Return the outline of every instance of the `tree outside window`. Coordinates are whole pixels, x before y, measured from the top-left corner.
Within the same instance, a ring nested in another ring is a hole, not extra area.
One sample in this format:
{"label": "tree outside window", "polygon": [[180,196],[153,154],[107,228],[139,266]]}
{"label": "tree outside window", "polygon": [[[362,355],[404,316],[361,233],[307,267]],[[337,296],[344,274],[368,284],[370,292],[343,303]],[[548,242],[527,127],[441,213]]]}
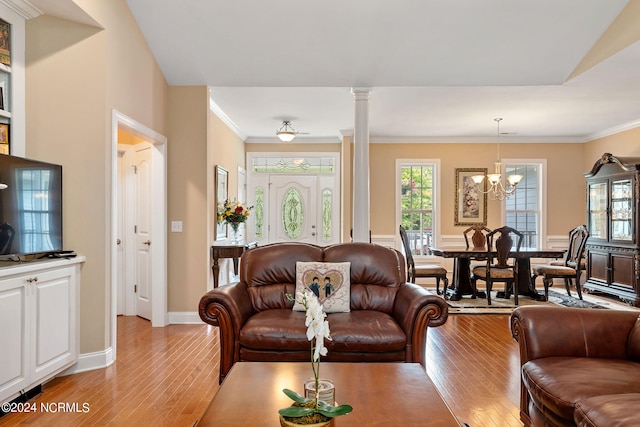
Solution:
{"label": "tree outside window", "polygon": [[434,164],[424,164],[420,165],[402,165],[401,170],[401,224],[406,229],[412,253],[416,255],[427,255],[428,247],[432,245],[434,240],[433,231],[434,172]]}

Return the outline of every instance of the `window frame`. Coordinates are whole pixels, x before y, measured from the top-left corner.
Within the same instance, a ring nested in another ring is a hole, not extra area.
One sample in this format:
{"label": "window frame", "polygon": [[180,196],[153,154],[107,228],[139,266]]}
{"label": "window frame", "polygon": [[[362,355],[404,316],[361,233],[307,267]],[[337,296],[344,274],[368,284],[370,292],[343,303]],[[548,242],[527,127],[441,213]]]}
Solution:
{"label": "window frame", "polygon": [[[547,238],[547,159],[502,159],[501,172],[505,177],[507,166],[511,167],[516,166],[536,166],[539,168],[538,185],[539,214],[538,223],[539,231],[537,241],[537,248],[543,248],[548,247]],[[501,209],[501,224],[506,224],[506,199],[500,203]]]}
{"label": "window frame", "polygon": [[[399,227],[402,223],[401,194],[402,182],[401,184],[402,168],[410,166],[422,166],[429,165],[434,168],[433,175],[433,190],[434,194],[432,212],[432,222],[433,244],[438,247],[441,236],[440,221],[441,182],[440,178],[441,170],[441,164],[440,159],[396,159],[395,188],[395,236],[396,248],[404,253],[399,233]],[[435,258],[435,256],[429,255],[413,255],[414,259],[424,259]]]}

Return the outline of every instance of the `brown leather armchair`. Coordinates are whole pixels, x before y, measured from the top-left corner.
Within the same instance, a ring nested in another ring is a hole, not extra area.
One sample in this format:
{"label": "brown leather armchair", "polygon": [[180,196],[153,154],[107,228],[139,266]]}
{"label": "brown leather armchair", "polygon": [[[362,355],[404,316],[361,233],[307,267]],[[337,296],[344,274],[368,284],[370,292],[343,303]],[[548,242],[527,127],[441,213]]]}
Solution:
{"label": "brown leather armchair", "polygon": [[259,247],[245,252],[240,260],[240,282],[210,290],[200,299],[199,312],[201,319],[209,324],[220,327],[221,360],[220,365],[221,382],[236,361],[309,361],[309,342],[306,337],[305,312],[292,311],[293,303],[286,298],[286,293],[295,294],[296,261],[350,262],[350,313],[329,313],[327,317],[333,341],[324,341],[329,353],[322,360],[348,362],[418,362],[424,365],[427,328],[444,324],[448,315],[448,307],[443,298],[430,294],[420,286],[405,282],[406,276],[403,255],[394,249],[368,243],[347,243],[324,247],[299,243],[279,243]]}
{"label": "brown leather armchair", "polygon": [[521,366],[520,418],[526,426],[640,426],[640,412],[633,409],[640,407],[640,321],[638,311],[628,311],[540,306],[526,306],[515,309],[511,316],[511,328],[514,339],[519,343]]}

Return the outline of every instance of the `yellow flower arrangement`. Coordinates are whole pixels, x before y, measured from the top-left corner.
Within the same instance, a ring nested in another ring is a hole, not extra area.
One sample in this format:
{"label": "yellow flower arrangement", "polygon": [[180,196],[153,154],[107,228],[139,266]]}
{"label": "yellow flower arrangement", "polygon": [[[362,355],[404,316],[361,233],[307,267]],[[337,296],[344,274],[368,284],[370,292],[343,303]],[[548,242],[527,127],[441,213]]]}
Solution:
{"label": "yellow flower arrangement", "polygon": [[227,223],[236,231],[240,224],[246,222],[250,215],[250,211],[254,206],[247,207],[239,203],[234,199],[232,202],[228,199],[223,203],[218,204],[217,215],[217,223]]}

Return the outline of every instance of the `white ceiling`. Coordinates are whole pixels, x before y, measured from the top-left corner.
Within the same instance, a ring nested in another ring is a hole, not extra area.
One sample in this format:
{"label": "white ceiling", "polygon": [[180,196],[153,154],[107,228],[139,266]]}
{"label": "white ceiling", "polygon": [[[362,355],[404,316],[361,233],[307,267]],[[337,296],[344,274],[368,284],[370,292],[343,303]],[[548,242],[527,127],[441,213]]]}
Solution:
{"label": "white ceiling", "polygon": [[504,117],[500,128],[514,140],[583,141],[606,132],[640,124],[640,42],[635,43],[574,78],[567,80],[627,4],[628,0],[322,0],[208,0],[126,0],[129,5],[164,74],[170,85],[210,85],[212,100],[240,136],[248,141],[272,141],[283,119],[291,120],[295,130],[310,133],[295,140],[336,140],[342,131],[353,128],[354,114],[352,87],[371,87],[370,114],[370,134],[373,140],[403,141],[492,139],[496,131],[494,117]]}

